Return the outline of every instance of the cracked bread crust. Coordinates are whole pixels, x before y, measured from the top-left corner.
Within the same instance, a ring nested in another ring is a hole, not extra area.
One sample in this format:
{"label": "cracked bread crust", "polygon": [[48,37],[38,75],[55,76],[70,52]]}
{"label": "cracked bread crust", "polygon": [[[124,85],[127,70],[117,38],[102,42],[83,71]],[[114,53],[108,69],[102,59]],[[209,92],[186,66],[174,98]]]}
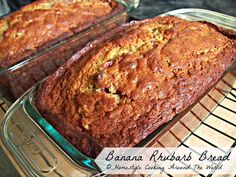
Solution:
{"label": "cracked bread crust", "polygon": [[171,16],[168,17],[158,17],[138,22],[129,23],[105,35],[98,40],[90,44],[71,58],[66,64],[61,67],[37,89],[35,97],[36,106],[41,114],[71,143],[82,152],[91,157],[96,157],[103,147],[121,147],[134,146],[144,139],[162,124],[170,120],[194,102],[221,77],[224,72],[236,61],[236,40],[222,34],[216,26],[203,22],[191,22]]}
{"label": "cracked bread crust", "polygon": [[78,0],[74,1],[70,0],[39,0],[22,8],[22,9],[7,16],[0,20],[0,67],[5,68],[10,66],[33,54],[38,51],[51,45],[65,38],[70,36],[83,29],[90,26],[94,23],[105,18],[106,17],[124,9],[124,7],[112,0],[88,0],[84,1]]}

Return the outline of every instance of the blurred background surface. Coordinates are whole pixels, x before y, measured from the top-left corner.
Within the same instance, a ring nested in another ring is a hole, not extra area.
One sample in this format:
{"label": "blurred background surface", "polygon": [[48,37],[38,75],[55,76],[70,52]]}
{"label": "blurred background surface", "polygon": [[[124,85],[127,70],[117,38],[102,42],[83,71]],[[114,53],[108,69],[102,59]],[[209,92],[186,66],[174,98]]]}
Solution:
{"label": "blurred background surface", "polygon": [[234,16],[236,16],[236,0],[141,0],[140,3],[139,8],[138,8],[131,13],[131,16],[138,19],[150,18],[169,11],[182,8],[198,8],[211,10]]}

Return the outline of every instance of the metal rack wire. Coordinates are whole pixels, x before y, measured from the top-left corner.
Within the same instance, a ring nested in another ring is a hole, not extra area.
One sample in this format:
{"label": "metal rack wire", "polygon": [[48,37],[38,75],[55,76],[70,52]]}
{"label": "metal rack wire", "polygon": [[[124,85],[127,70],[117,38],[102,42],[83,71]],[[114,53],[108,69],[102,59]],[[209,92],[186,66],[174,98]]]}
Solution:
{"label": "metal rack wire", "polygon": [[[208,144],[216,148],[221,149],[221,151],[223,151],[226,156],[227,152],[227,151],[222,150],[219,146],[204,138],[203,138],[195,133],[197,129],[203,125],[204,126],[208,127],[208,128],[213,130],[226,137],[233,140],[234,141],[230,148],[232,148],[236,146],[236,138],[222,131],[210,124],[205,122],[208,118],[209,116],[213,116],[218,119],[232,126],[236,129],[236,124],[232,123],[233,122],[228,121],[223,117],[216,114],[210,111],[204,104],[200,103],[200,104],[203,108],[204,109],[209,112],[209,115],[203,120],[201,120],[197,114],[192,111],[190,112],[193,114],[193,118],[194,117],[200,121],[200,125],[194,130],[190,130],[184,123],[180,121],[181,124],[191,132],[185,139],[185,140],[181,142],[181,146],[182,145],[188,148],[193,149],[184,143],[192,136],[195,136]],[[234,103],[236,103],[236,95],[232,92],[235,91],[236,91],[236,88],[235,88],[226,81],[222,80],[224,83],[231,87],[231,91],[227,93],[223,93],[223,90],[221,90],[218,88],[214,89],[225,97],[223,98]],[[207,96],[217,104],[216,109],[219,107],[220,107],[236,115],[236,112],[233,110],[221,104],[221,102],[216,101],[212,96],[208,94]],[[206,176],[209,177],[213,175],[214,174],[210,174]],[[232,98],[226,95],[229,95],[233,97],[234,98]],[[205,175],[201,175],[199,176],[203,176]]]}
{"label": "metal rack wire", "polygon": [[[235,81],[236,77],[235,75],[227,74],[231,77],[226,77],[220,81],[215,88],[211,91],[194,107],[183,117],[176,121],[172,126],[168,127],[166,131],[162,135],[157,137],[154,141],[156,142],[150,146],[161,147],[176,147],[183,146],[188,148],[197,153],[194,149],[196,147],[204,147],[208,146],[217,148],[223,152],[225,155],[229,152],[222,149],[222,147],[229,149],[236,146],[236,85]],[[205,175],[199,174],[197,170],[192,169],[196,174],[198,176],[205,176],[209,177],[214,176],[214,171],[212,171],[212,174]],[[167,176],[174,176],[165,171]]]}
{"label": "metal rack wire", "polygon": [[3,112],[6,113],[7,110],[5,106],[3,105],[7,105],[1,100],[0,101],[0,107]]}

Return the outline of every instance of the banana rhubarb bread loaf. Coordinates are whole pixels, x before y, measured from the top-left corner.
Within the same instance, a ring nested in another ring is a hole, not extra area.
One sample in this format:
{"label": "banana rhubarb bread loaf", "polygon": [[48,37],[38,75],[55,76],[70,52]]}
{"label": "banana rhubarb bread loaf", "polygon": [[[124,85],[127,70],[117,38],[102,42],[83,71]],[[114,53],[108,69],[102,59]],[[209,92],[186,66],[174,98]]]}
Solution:
{"label": "banana rhubarb bread loaf", "polygon": [[133,22],[123,26],[105,35],[98,40],[88,45],[84,49],[77,53],[44,82],[37,90],[35,94],[36,107],[45,119],[50,123],[72,144],[80,151],[91,157],[96,157],[103,147],[118,147],[135,146],[161,125],[169,120],[189,106],[217,81],[227,69],[236,61],[236,40],[223,34],[217,27],[206,22],[191,22],[170,16],[168,17],[158,17],[138,22]]}
{"label": "banana rhubarb bread loaf", "polygon": [[[118,13],[125,9],[124,7],[113,0],[39,0],[24,7],[20,10],[9,15],[0,20],[0,69],[4,69],[17,63],[28,57],[33,55],[57,42],[68,37],[72,36],[82,30],[108,17]],[[28,65],[22,69],[15,71],[14,76],[8,76],[1,78],[1,86],[11,93],[13,98],[18,98],[20,95],[37,81],[40,80],[53,72],[59,66],[72,56],[72,54],[84,45],[90,40],[107,30],[109,30],[117,25],[111,23],[108,29],[105,26],[103,31],[99,30],[95,32],[90,31],[85,38],[68,45],[58,48],[49,54],[48,53],[38,58],[38,61],[32,64]],[[36,68],[41,71],[37,74],[32,74]],[[49,62],[46,60],[52,60]]]}

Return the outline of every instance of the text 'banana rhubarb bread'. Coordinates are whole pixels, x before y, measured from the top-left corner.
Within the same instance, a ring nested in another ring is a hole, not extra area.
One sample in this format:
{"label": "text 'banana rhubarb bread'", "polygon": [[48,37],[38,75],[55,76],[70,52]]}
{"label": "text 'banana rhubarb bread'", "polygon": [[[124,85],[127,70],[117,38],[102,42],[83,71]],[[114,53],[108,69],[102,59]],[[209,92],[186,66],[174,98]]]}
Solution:
{"label": "text 'banana rhubarb bread'", "polygon": [[161,125],[169,120],[189,106],[220,78],[226,69],[234,63],[236,58],[236,40],[221,33],[216,26],[203,22],[191,22],[175,17],[157,17],[139,22],[133,22],[113,31],[91,44],[75,55],[66,64],[61,67],[37,89],[35,97],[36,106],[40,113],[70,142],[79,150],[89,156],[94,157],[105,147],[118,147],[135,146]]}

